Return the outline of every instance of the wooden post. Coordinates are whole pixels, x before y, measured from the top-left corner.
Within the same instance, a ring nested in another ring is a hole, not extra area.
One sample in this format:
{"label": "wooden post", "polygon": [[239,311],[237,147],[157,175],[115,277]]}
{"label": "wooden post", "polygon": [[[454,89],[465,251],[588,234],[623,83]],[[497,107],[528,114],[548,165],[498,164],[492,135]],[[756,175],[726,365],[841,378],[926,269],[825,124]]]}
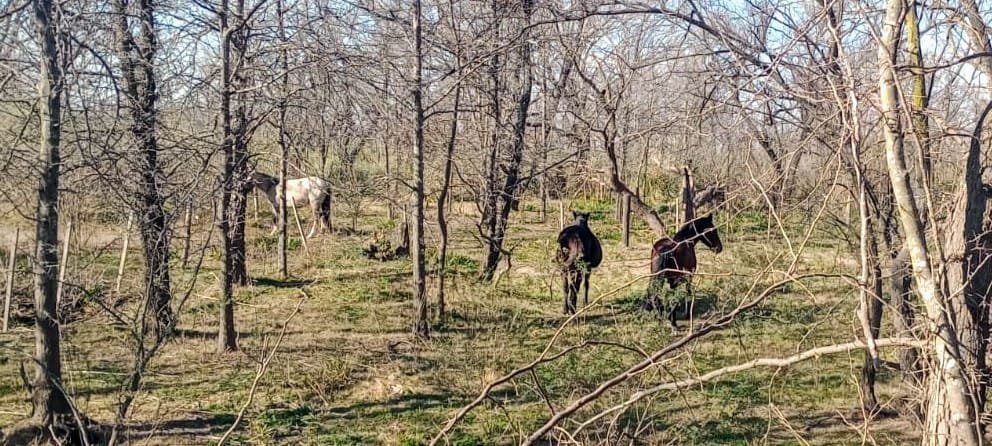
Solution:
{"label": "wooden post", "polygon": [[182,256],[182,268],[186,269],[188,264],[190,248],[191,246],[191,231],[193,211],[193,203],[191,199],[188,205],[187,204],[184,220],[184,227],[185,233],[184,246]]}
{"label": "wooden post", "polygon": [[62,257],[60,263],[59,275],[56,299],[56,306],[58,306],[61,302],[63,292],[69,249],[69,243],[71,236],[73,223],[72,219],[69,219],[63,245]]}
{"label": "wooden post", "polygon": [[564,203],[563,205],[564,200],[560,197],[558,201],[559,219],[559,230],[560,230],[564,229],[565,224],[564,207]]}
{"label": "wooden post", "polygon": [[4,303],[3,324],[3,332],[8,332],[8,325],[12,295],[13,282],[16,262],[16,253],[19,234],[19,228],[15,228],[15,236],[8,252],[9,257],[8,262],[8,268]]}
{"label": "wooden post", "polygon": [[127,256],[129,244],[130,234],[133,224],[134,213],[129,213],[124,236],[119,265],[115,282],[115,293],[120,294],[120,287]]}
{"label": "wooden post", "polygon": [[288,197],[290,202],[290,206],[293,210],[295,222],[299,233],[301,238],[301,242],[304,248],[305,255],[309,258],[309,251],[307,241],[305,235],[303,231],[296,206],[295,201],[292,197]]}
{"label": "wooden post", "polygon": [[631,195],[624,193],[621,206],[622,208],[622,243],[625,248],[630,247],[630,225],[631,209],[630,205],[631,201]]}
{"label": "wooden post", "polygon": [[695,219],[694,196],[694,182],[690,164],[683,165],[683,188],[681,197],[684,208],[683,224]]}
{"label": "wooden post", "polygon": [[253,214],[256,225],[259,220],[259,208],[258,195],[257,188],[252,188],[253,203],[254,209]]}

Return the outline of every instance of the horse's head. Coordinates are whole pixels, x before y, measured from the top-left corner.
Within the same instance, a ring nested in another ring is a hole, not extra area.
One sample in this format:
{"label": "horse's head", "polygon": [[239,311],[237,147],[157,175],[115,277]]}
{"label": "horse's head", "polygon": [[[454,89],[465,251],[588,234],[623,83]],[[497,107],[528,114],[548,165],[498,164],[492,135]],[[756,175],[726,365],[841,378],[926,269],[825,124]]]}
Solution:
{"label": "horse's head", "polygon": [[248,177],[248,181],[252,186],[257,188],[266,193],[278,184],[278,178],[276,178],[258,171],[252,171]]}
{"label": "horse's head", "polygon": [[573,224],[576,226],[587,226],[590,214],[589,212],[584,212],[572,211],[574,220]]}
{"label": "horse's head", "polygon": [[717,253],[720,253],[723,249],[722,243],[719,237],[717,229],[713,221],[712,213],[695,221],[695,227],[696,231],[704,245],[705,245]]}

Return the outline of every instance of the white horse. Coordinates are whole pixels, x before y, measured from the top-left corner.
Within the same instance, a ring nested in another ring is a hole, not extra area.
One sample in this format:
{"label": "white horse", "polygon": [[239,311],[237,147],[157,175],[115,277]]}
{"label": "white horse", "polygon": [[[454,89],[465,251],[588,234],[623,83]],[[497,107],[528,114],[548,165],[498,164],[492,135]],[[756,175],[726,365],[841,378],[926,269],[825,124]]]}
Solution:
{"label": "white horse", "polygon": [[[315,219],[307,237],[309,238],[314,236],[319,225],[328,232],[332,232],[331,217],[331,192],[330,183],[318,177],[304,177],[306,178],[290,179],[286,181],[287,209],[291,206],[302,207],[309,205],[313,213]],[[278,178],[259,172],[253,172],[250,177],[250,181],[254,187],[263,192],[273,209],[273,223],[277,225],[279,183]],[[275,233],[278,227],[274,227],[271,233]]]}

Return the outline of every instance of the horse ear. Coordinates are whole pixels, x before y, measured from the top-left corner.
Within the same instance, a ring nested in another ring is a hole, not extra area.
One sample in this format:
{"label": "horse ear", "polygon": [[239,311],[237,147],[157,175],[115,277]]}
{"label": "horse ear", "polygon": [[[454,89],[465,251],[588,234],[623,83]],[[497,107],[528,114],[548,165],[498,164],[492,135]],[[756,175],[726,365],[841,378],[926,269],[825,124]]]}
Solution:
{"label": "horse ear", "polygon": [[573,218],[577,218],[582,214],[575,210],[572,211]]}

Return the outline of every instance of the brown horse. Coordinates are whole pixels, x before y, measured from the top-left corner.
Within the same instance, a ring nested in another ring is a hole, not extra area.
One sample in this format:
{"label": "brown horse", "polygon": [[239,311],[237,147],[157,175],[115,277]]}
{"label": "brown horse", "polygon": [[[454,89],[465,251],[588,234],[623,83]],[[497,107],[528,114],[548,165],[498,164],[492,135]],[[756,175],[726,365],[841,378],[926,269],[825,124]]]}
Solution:
{"label": "brown horse", "polygon": [[[723,247],[711,215],[706,216],[686,223],[672,238],[664,237],[654,243],[651,255],[651,271],[652,275],[648,289],[648,305],[658,310],[663,315],[665,309],[660,297],[665,292],[664,283],[666,280],[670,288],[674,290],[680,283],[685,283],[688,294],[692,297],[691,277],[697,266],[695,247],[697,241],[701,241],[715,252],[720,253]],[[684,302],[677,304],[671,304],[667,316],[671,324],[673,333],[677,331],[676,312],[679,306],[684,306]]]}
{"label": "brown horse", "polygon": [[561,265],[564,281],[564,310],[566,314],[575,313],[577,297],[580,286],[584,283],[584,302],[588,305],[589,277],[593,269],[600,265],[602,258],[602,250],[599,240],[591,231],[588,226],[589,213],[573,212],[574,220],[573,224],[563,229],[558,236],[559,250],[557,258]]}

